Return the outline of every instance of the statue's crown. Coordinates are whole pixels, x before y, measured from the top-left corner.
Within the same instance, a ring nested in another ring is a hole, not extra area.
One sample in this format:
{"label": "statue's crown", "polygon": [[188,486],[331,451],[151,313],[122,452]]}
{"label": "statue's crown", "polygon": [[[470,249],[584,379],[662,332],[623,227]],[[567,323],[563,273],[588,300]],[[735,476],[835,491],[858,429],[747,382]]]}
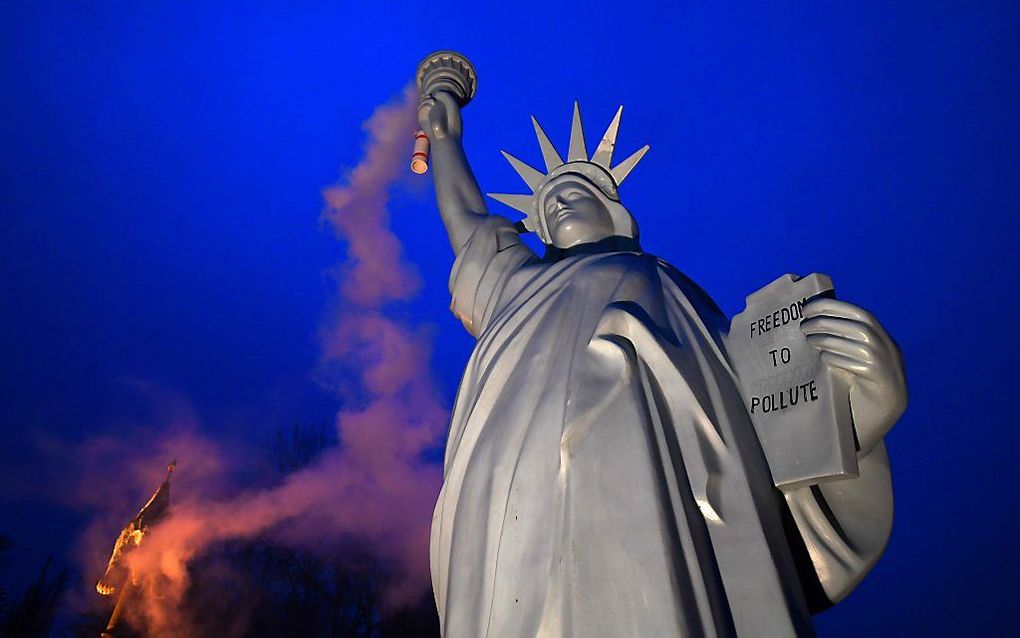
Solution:
{"label": "statue's crown", "polygon": [[552,180],[566,173],[578,174],[597,187],[612,201],[619,202],[618,188],[650,148],[647,144],[611,169],[611,163],[623,109],[620,105],[592,157],[588,158],[578,104],[575,101],[567,159],[563,160],[536,119],[532,120],[546,167],[546,172],[539,171],[506,152],[502,153],[525,182],[532,189],[532,194],[487,194],[491,197],[525,214],[523,225],[529,231],[541,233],[539,198],[543,187]]}

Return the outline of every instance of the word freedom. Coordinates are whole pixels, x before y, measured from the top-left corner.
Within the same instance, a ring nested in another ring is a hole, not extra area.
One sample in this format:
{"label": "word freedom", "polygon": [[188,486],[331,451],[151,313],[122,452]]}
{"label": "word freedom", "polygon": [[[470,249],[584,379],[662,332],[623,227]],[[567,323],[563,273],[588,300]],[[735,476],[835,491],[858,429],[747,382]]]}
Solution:
{"label": "word freedom", "polygon": [[750,338],[753,339],[756,335],[760,336],[764,333],[799,319],[803,317],[803,307],[807,301],[807,296],[792,303],[787,307],[781,308],[750,323]]}
{"label": "word freedom", "polygon": [[796,385],[781,391],[762,396],[751,396],[751,413],[755,414],[757,409],[763,414],[787,409],[801,403],[814,402],[819,398],[815,381],[811,381]]}

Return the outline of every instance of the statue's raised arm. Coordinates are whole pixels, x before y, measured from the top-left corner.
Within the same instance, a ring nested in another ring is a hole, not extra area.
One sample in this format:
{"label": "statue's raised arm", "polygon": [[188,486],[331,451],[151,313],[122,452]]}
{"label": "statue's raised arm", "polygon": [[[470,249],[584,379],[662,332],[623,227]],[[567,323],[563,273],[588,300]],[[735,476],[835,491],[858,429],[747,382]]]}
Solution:
{"label": "statue's raised arm", "polygon": [[448,90],[437,90],[420,97],[418,112],[419,125],[429,138],[437,203],[451,244],[455,252],[461,248],[488,214],[480,188],[467,160],[462,143],[462,119],[457,99]]}
{"label": "statue's raised arm", "polygon": [[463,147],[461,110],[473,97],[476,85],[475,69],[464,56],[452,51],[438,51],[426,57],[418,68],[417,81],[420,97],[418,108],[419,125],[430,141],[437,204],[456,258],[450,276],[451,309],[472,335],[478,336],[499,305],[500,295],[512,274],[537,257],[521,240],[514,223],[500,215],[489,215],[480,188],[467,160]]}

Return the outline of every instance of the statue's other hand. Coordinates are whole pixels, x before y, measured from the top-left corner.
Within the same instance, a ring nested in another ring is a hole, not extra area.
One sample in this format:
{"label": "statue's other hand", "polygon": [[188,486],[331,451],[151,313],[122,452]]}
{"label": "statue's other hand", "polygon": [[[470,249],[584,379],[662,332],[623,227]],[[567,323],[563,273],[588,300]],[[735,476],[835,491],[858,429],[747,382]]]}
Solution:
{"label": "statue's other hand", "polygon": [[854,423],[862,453],[868,453],[895,423],[906,408],[907,392],[902,357],[898,347],[874,316],[857,306],[843,301],[820,297],[805,304],[801,328],[809,344],[821,351],[821,359],[834,373],[844,375],[849,382],[851,407]]}
{"label": "statue's other hand", "polygon": [[459,105],[451,94],[445,91],[437,91],[422,96],[418,103],[418,119],[420,127],[429,137],[431,141],[448,137],[460,140],[462,133],[462,123]]}

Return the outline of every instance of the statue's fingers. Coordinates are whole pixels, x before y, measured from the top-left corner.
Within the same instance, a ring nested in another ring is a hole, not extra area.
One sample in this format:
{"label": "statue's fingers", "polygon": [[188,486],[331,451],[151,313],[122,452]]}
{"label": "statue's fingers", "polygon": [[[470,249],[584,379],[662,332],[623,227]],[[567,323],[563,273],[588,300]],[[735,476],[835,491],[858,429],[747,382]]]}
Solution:
{"label": "statue's fingers", "polygon": [[821,353],[821,359],[823,363],[832,368],[846,371],[857,376],[868,376],[871,371],[871,366],[855,359],[841,354],[826,351]]}
{"label": "statue's fingers", "polygon": [[417,106],[417,112],[419,121],[427,117],[432,108],[435,104],[435,100],[430,95],[426,95],[419,99]]}
{"label": "statue's fingers", "polygon": [[859,321],[873,326],[876,318],[867,311],[855,305],[845,301],[827,298],[817,298],[808,302],[803,309],[803,315],[806,319],[818,316],[829,316]]}
{"label": "statue's fingers", "polygon": [[440,90],[434,94],[436,100],[442,102],[445,107],[450,108],[454,108],[458,107],[456,98],[448,91]]}
{"label": "statue's fingers", "polygon": [[874,355],[870,347],[862,342],[822,333],[806,335],[807,342],[812,346],[824,352],[831,352],[852,358],[862,363],[869,364],[874,363]]}
{"label": "statue's fingers", "polygon": [[877,343],[877,335],[870,327],[856,320],[837,318],[822,315],[803,320],[800,325],[802,333],[806,335],[817,334],[828,334],[851,339],[866,343]]}

